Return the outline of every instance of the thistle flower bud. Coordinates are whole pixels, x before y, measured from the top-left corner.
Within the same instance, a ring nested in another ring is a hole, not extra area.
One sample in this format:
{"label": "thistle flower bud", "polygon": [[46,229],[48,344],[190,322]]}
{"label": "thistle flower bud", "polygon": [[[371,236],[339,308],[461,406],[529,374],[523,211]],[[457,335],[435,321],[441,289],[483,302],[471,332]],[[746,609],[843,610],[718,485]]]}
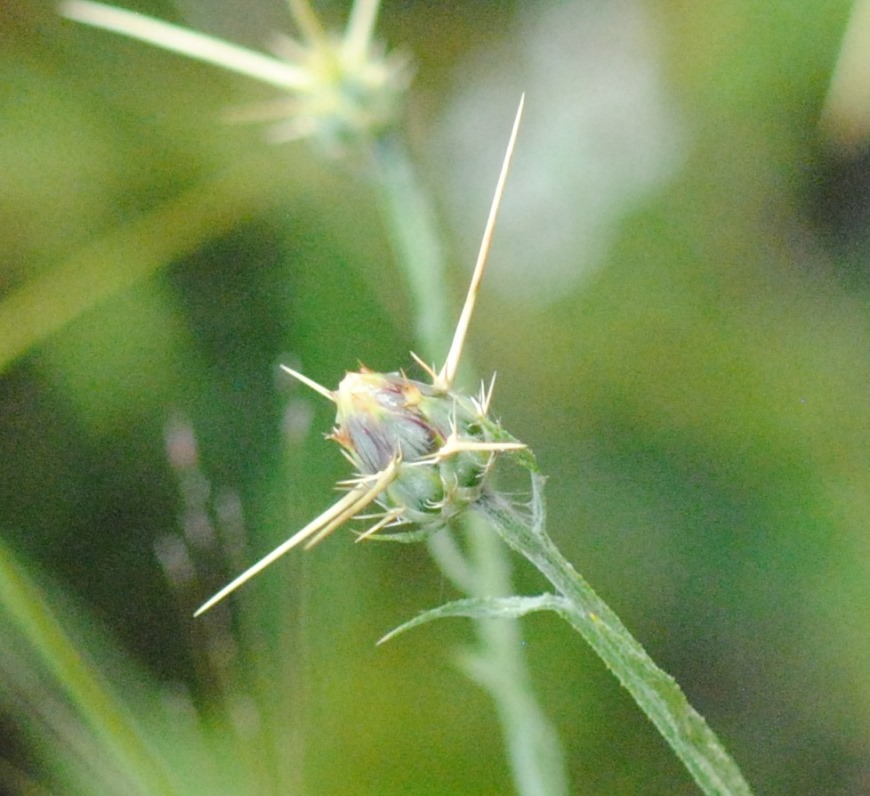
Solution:
{"label": "thistle flower bud", "polygon": [[337,408],[336,426],[331,437],[341,444],[361,475],[370,475],[383,471],[394,462],[397,475],[376,501],[399,522],[415,523],[424,531],[440,527],[480,497],[484,488],[494,450],[503,448],[509,436],[485,414],[485,404],[449,391],[440,391],[428,384],[412,380],[399,373],[381,374],[365,369],[345,376],[334,395]]}
{"label": "thistle flower bud", "polygon": [[[340,443],[357,470],[357,476],[343,484],[348,490],[339,500],[240,575],[202,605],[194,615],[200,615],[298,544],[314,545],[375,502],[384,508],[376,523],[358,538],[367,538],[385,528],[406,524],[417,525],[418,532],[403,535],[406,541],[437,530],[485,496],[492,461],[497,453],[514,454],[523,465],[534,471],[534,456],[487,414],[493,387],[476,399],[453,392],[454,383],[484,269],[522,111],[521,98],[474,271],[444,366],[437,371],[412,354],[433,381],[429,384],[411,380],[401,373],[378,373],[365,369],[347,374],[334,392],[289,367],[281,365],[287,373],[337,405],[336,424],[330,437]],[[367,5],[371,22],[376,3]],[[367,22],[360,29],[370,30]]]}

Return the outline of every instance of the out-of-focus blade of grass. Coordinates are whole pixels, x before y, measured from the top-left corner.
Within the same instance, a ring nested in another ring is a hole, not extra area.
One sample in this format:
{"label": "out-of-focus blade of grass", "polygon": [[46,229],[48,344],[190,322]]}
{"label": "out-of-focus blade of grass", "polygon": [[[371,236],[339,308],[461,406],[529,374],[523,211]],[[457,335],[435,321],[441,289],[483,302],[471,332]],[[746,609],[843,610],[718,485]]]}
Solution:
{"label": "out-of-focus blade of grass", "polygon": [[82,612],[61,593],[40,585],[34,571],[0,540],[0,709],[11,717],[34,756],[28,771],[0,759],[0,792],[41,793],[40,787],[72,793],[98,793],[105,796],[208,795],[227,792],[236,796],[294,793],[301,788],[300,746],[287,700],[275,694],[274,682],[287,680],[287,669],[276,671],[284,660],[264,653],[266,642],[255,629],[239,644],[224,636],[225,630],[199,637],[201,644],[194,652],[207,666],[222,655],[223,685],[204,702],[196,701],[182,683],[162,681],[134,663],[108,639],[87,612]]}
{"label": "out-of-focus blade of grass", "polygon": [[260,208],[271,187],[278,185],[279,170],[269,167],[268,152],[261,152],[198,184],[126,225],[112,230],[73,254],[68,259],[9,293],[0,300],[0,373],[18,357],[103,300],[145,279],[162,267],[194,251],[205,242],[229,230]]}
{"label": "out-of-focus blade of grass", "polygon": [[[0,610],[29,646],[28,666],[21,671],[30,672],[35,661],[46,670],[98,741],[92,748],[97,756],[93,762],[95,771],[105,766],[105,756],[116,765],[135,792],[146,794],[171,794],[180,793],[131,713],[115,694],[109,684],[77,646],[48,605],[46,596],[29,577],[6,545],[0,543]],[[16,672],[3,672],[7,686],[16,679]],[[10,660],[10,656],[2,655],[0,661]]]}

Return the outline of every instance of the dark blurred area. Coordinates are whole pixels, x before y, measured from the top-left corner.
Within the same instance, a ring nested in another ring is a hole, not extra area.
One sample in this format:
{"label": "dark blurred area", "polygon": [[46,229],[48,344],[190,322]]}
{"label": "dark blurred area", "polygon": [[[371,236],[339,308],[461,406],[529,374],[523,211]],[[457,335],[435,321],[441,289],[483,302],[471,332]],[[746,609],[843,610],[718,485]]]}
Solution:
{"label": "dark blurred area", "polygon": [[870,184],[870,144],[866,144],[858,150],[850,152],[823,152],[818,158],[816,180],[808,186],[808,202],[821,239],[835,261],[835,275],[847,290],[866,291],[870,282]]}

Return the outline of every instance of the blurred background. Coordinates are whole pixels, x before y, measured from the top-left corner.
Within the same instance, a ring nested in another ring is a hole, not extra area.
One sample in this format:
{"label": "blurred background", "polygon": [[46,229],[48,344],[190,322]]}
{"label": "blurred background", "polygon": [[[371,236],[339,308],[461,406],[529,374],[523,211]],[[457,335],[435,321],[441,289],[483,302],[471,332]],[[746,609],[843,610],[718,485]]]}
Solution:
{"label": "blurred background", "polygon": [[[534,3],[384,2],[378,36],[411,54],[417,67],[405,117],[408,139],[442,222],[458,315],[519,93],[527,92],[526,116],[471,340],[479,373],[499,372],[494,408],[508,429],[534,449],[548,477],[550,534],[720,735],[758,794],[860,794],[870,793],[870,3],[578,0]],[[366,181],[354,161],[325,159],[305,142],[269,146],[259,125],[226,124],[226,111],[277,95],[256,82],[57,17],[53,4],[13,0],[0,4],[0,422],[0,537],[36,582],[91,667],[122,690],[172,767],[183,767],[204,793],[493,794],[512,790],[491,703],[453,664],[455,653],[472,639],[465,620],[435,623],[376,649],[382,633],[452,594],[422,546],[352,545],[345,530],[311,553],[290,555],[234,597],[239,608],[192,621],[190,612],[227,579],[328,506],[348,467],[331,441],[332,406],[278,371],[286,362],[330,388],[360,363],[381,371],[410,366],[412,309]],[[561,733],[576,794],[691,794],[697,789],[654,729],[577,635],[554,617],[523,620],[524,641],[542,703]],[[2,787],[9,793],[128,793],[122,774],[73,762],[100,754],[17,629],[0,613]],[[291,21],[279,0],[143,2],[125,6],[256,48]],[[347,5],[316,3],[329,26],[343,27]],[[541,591],[539,578],[517,561],[517,590]],[[164,733],[148,713],[154,703],[176,717]]]}

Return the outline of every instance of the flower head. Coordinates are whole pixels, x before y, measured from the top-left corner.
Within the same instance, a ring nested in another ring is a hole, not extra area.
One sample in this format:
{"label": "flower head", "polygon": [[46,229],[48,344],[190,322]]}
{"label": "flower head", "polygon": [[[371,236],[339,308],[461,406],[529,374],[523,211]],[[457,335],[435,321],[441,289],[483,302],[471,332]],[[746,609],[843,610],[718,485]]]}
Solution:
{"label": "flower head", "polygon": [[264,105],[252,106],[235,115],[242,119],[274,122],[269,137],[276,142],[308,137],[330,145],[345,145],[380,135],[396,120],[411,74],[408,57],[387,52],[372,37],[379,4],[378,0],[357,0],[353,5],[347,27],[340,36],[324,30],[306,0],[289,0],[290,10],[300,37],[275,36],[272,56],[131,11],[87,0],[63,0],[59,11],[68,18],[125,35],[242,74],[286,91],[288,95]]}
{"label": "flower head", "polygon": [[393,466],[396,476],[383,492],[374,498],[391,518],[390,525],[413,523],[423,530],[439,528],[480,497],[494,453],[522,446],[510,437],[487,415],[488,397],[476,400],[454,392],[442,393],[430,385],[409,379],[403,373],[382,374],[364,370],[346,375],[335,394],[337,409],[336,427],[331,437],[340,443],[363,479]]}

